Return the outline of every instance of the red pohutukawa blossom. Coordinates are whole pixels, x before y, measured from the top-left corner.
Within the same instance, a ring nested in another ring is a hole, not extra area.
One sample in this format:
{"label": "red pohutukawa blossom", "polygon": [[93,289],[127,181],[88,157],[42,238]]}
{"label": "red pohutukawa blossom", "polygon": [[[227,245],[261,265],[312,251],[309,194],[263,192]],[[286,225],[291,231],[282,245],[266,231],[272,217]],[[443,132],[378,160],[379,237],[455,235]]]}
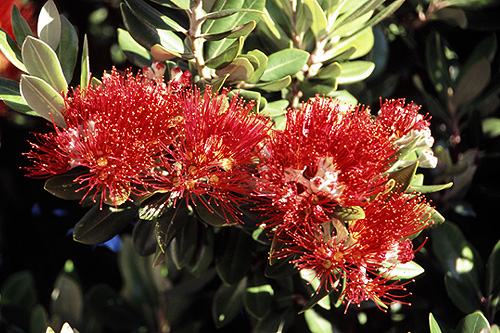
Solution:
{"label": "red pohutukawa blossom", "polygon": [[[283,243],[282,247],[274,251],[273,256],[280,258],[291,256],[291,261],[300,270],[305,269],[314,271],[314,277],[321,281],[320,289],[331,290],[338,279],[346,278],[346,288],[343,294],[343,301],[348,305],[352,303],[358,304],[363,300],[374,299],[379,305],[380,300],[394,301],[389,292],[393,290],[404,290],[391,275],[391,271],[399,264],[406,264],[414,258],[414,251],[410,238],[418,233],[430,224],[429,207],[422,196],[395,191],[384,193],[364,207],[365,217],[345,223],[332,216],[330,221],[311,227],[304,226],[293,230],[282,230],[277,234],[277,239]],[[365,294],[359,295],[360,285],[369,280],[370,289],[366,286]],[[364,272],[362,280],[359,272]]]}
{"label": "red pohutukawa blossom", "polygon": [[328,221],[328,215],[337,205],[350,206],[362,206],[367,204],[373,196],[385,191],[387,180],[383,173],[388,170],[396,152],[396,148],[383,127],[374,122],[368,110],[360,107],[355,108],[343,105],[333,100],[316,98],[313,102],[305,104],[298,110],[290,110],[287,114],[286,128],[282,131],[277,131],[267,142],[261,158],[263,162],[260,168],[262,179],[262,195],[270,199],[270,206],[263,209],[274,211],[277,218],[270,221],[272,226],[284,218],[286,223],[296,221],[297,217],[316,220],[320,222]]}
{"label": "red pohutukawa blossom", "polygon": [[105,73],[99,86],[90,86],[82,91],[78,88],[69,96],[65,98],[65,107],[63,114],[66,124],[64,129],[53,123],[55,131],[47,134],[36,134],[39,143],[32,143],[32,150],[28,155],[35,165],[28,168],[31,177],[46,177],[62,173],[78,166],[85,167],[87,171],[74,180],[84,185],[82,189],[87,195],[92,192],[94,198],[100,195],[100,203],[104,201],[117,205],[123,203],[131,193],[137,192],[137,185],[144,185],[144,178],[148,177],[160,153],[159,142],[171,142],[173,133],[172,128],[175,124],[180,111],[177,96],[171,93],[170,86],[159,81],[149,81],[140,74],[134,76],[129,70],[120,75],[114,68],[110,74]]}
{"label": "red pohutukawa blossom", "polygon": [[270,127],[270,121],[264,118],[250,113],[253,103],[244,104],[242,100],[234,96],[227,101],[228,89],[219,94],[213,92],[208,86],[203,94],[198,89],[188,90],[182,93],[180,98],[183,115],[183,119],[177,128],[177,139],[169,145],[163,145],[165,152],[163,159],[162,167],[157,169],[156,178],[158,182],[155,186],[158,190],[170,192],[173,198],[185,197],[189,202],[193,200],[193,195],[199,197],[206,204],[205,200],[216,199],[217,204],[221,204],[224,210],[235,217],[235,210],[231,206],[245,200],[242,196],[248,194],[251,183],[251,167],[257,154],[256,149],[266,136]]}

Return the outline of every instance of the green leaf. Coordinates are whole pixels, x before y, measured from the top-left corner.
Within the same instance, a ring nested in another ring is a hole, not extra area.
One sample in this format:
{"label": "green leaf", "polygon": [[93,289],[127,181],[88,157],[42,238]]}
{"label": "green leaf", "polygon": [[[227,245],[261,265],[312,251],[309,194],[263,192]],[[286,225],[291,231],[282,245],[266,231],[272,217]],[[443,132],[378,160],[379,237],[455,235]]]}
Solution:
{"label": "green leaf", "polygon": [[176,58],[181,58],[181,54],[168,50],[160,44],[157,44],[152,47],[151,52],[152,56],[157,60],[161,62],[169,60]]}
{"label": "green leaf", "polygon": [[82,190],[86,187],[86,184],[80,184],[79,182],[75,182],[76,178],[86,173],[88,173],[88,169],[81,167],[76,167],[63,174],[54,176],[50,178],[45,182],[44,189],[53,195],[59,198],[67,200],[81,200],[86,194],[86,190]]}
{"label": "green leaf", "polygon": [[99,204],[94,205],[82,218],[75,226],[73,232],[73,239],[79,242],[90,245],[95,245],[103,243],[112,238],[124,229],[126,226],[130,224],[137,211],[137,207],[129,202],[127,202],[116,208],[112,206],[104,205],[101,210]]}
{"label": "green leaf", "polygon": [[193,196],[194,209],[200,219],[204,222],[212,226],[218,227],[221,226],[227,226],[230,224],[236,224],[240,223],[228,212],[223,210],[221,205],[218,199],[211,197],[207,195],[200,195],[198,196]]}
{"label": "green leaf", "polygon": [[157,30],[157,31],[160,38],[161,45],[168,50],[179,54],[186,53],[184,44],[183,40],[179,37],[172,31],[160,29]]}
{"label": "green leaf", "polygon": [[24,63],[28,72],[32,76],[37,77],[43,80],[53,87],[56,91],[65,95],[67,91],[67,83],[62,69],[57,56],[53,49],[49,45],[42,41],[31,36],[28,36],[25,41],[22,47],[22,54]]}
{"label": "green leaf", "polygon": [[256,88],[267,91],[272,92],[276,91],[280,91],[285,88],[289,86],[291,84],[292,80],[291,76],[288,75],[281,79],[276,81],[263,83],[252,85],[252,88]]}
{"label": "green leaf", "polygon": [[147,256],[155,253],[157,246],[155,231],[156,222],[149,220],[145,220],[139,219],[135,224],[133,229],[132,236],[134,248],[140,256]]}
{"label": "green leaf", "polygon": [[342,69],[340,74],[337,78],[338,84],[348,84],[361,81],[365,79],[370,76],[373,71],[375,67],[375,63],[368,61],[352,61],[341,64]]}
{"label": "green leaf", "polygon": [[152,220],[163,214],[166,209],[172,209],[173,205],[173,201],[169,199],[171,193],[156,193],[147,199],[143,201],[139,210],[139,218],[145,220]]}
{"label": "green leaf", "polygon": [[101,284],[102,285],[92,286],[85,296],[85,301],[91,314],[93,315],[100,324],[111,329],[128,331],[132,330],[136,330],[140,327],[145,325],[144,319],[142,317],[137,311],[125,298],[121,296],[115,291],[108,286]]}
{"label": "green leaf", "polygon": [[185,222],[182,228],[178,231],[173,239],[167,249],[167,253],[169,257],[174,263],[178,270],[182,269],[185,266],[190,262],[194,255],[198,241],[198,224],[197,220],[194,216],[190,216]]}
{"label": "green leaf", "polygon": [[200,38],[204,38],[207,41],[213,41],[220,40],[226,38],[231,39],[235,39],[243,36],[243,37],[248,35],[255,27],[256,26],[255,21],[251,21],[243,25],[237,26],[230,30],[223,32],[215,34],[205,34],[200,36]]}
{"label": "green leaf", "polygon": [[84,39],[83,44],[81,60],[81,66],[80,85],[81,89],[84,89],[88,86],[90,78],[90,62],[88,52],[88,42],[87,35],[84,35]]}
{"label": "green leaf", "polygon": [[431,193],[440,191],[446,189],[451,188],[454,184],[451,182],[446,184],[432,185],[412,186],[409,187],[409,190],[422,193],[423,194]]}
{"label": "green leaf", "polygon": [[21,71],[26,72],[26,69],[22,61],[21,51],[19,47],[16,43],[4,30],[0,28],[0,50],[10,63],[11,63]]}
{"label": "green leaf", "polygon": [[452,301],[455,306],[461,311],[466,314],[470,313],[481,308],[481,305],[474,290],[471,290],[471,288],[453,277],[451,273],[447,272],[444,280],[446,289],[448,296]]}
{"label": "green leaf", "polygon": [[61,15],[61,41],[59,46],[56,52],[60,62],[65,78],[67,82],[71,82],[76,64],[78,55],[79,44],[78,36],[74,27],[67,18]]}
{"label": "green leaf", "polygon": [[37,304],[33,309],[31,312],[30,319],[30,332],[36,333],[39,332],[44,332],[47,328],[49,321],[48,313],[47,312],[43,306],[39,304]]}
{"label": "green leaf", "polygon": [[283,78],[288,75],[293,75],[300,71],[307,62],[309,58],[309,54],[305,51],[297,49],[286,49],[274,53],[269,56],[268,61],[267,67],[262,77],[261,76],[261,81],[275,81]]}
{"label": "green leaf", "polygon": [[184,9],[190,9],[191,0],[171,0],[172,2],[173,3],[179,7],[179,8]]}
{"label": "green leaf", "polygon": [[135,250],[132,239],[129,235],[122,236],[122,248],[118,256],[118,266],[120,271],[120,275],[123,279],[122,294],[127,296],[131,299],[141,304],[147,303],[152,305],[157,306],[159,293],[165,291],[168,281],[164,277],[160,277],[160,268],[153,267],[151,257],[140,256]]}
{"label": "green leaf", "polygon": [[242,278],[236,285],[236,283],[230,286],[223,284],[221,285],[215,294],[212,304],[212,316],[216,327],[219,329],[225,326],[239,314],[243,301],[243,295],[245,291],[247,278]]}
{"label": "green leaf", "polygon": [[328,79],[330,78],[339,76],[342,70],[341,66],[338,62],[334,62],[320,69],[316,75],[315,74],[314,78],[321,79]]}
{"label": "green leaf", "polygon": [[255,328],[255,332],[284,332],[288,331],[295,321],[296,314],[296,310],[291,306],[280,312],[275,312],[281,309],[274,309],[270,312],[260,321],[258,323]]}
{"label": "green leaf", "polygon": [[60,42],[61,36],[61,25],[60,16],[56,6],[53,0],[48,0],[44,5],[41,10],[38,19],[37,27],[37,31],[39,38],[50,46],[54,50],[56,50]]}
{"label": "green leaf", "polygon": [[494,293],[498,294],[500,291],[500,240],[494,247],[488,259],[486,266],[486,289],[487,295],[491,295]]}
{"label": "green leaf", "polygon": [[[363,56],[367,54],[372,48],[374,44],[374,36],[372,28],[369,27],[347,38],[342,38],[339,42],[334,44],[331,48],[327,50],[323,56],[318,58],[316,62],[323,62],[332,60],[340,62],[349,59],[355,59]],[[353,50],[354,48],[354,53],[350,54]]]}
{"label": "green leaf", "polygon": [[266,107],[262,113],[263,114],[271,118],[283,116],[285,113],[286,108],[288,107],[289,103],[287,100],[276,100],[278,101],[269,102]]}
{"label": "green leaf", "polygon": [[10,275],[3,284],[1,288],[1,295],[0,304],[2,307],[7,306],[14,306],[30,312],[36,304],[37,300],[35,289],[35,282],[32,274],[27,271],[20,271]]}
{"label": "green leaf", "polygon": [[254,68],[254,73],[250,79],[246,82],[251,84],[256,83],[259,81],[265,71],[267,67],[268,59],[266,55],[261,51],[257,49],[248,52],[249,57],[250,56],[254,56],[257,60],[259,64],[258,68]]}
{"label": "green leaf", "polygon": [[56,90],[43,80],[32,76],[22,75],[20,83],[20,91],[23,98],[30,107],[39,115],[50,122],[54,121],[54,122],[62,127],[66,127],[66,123],[62,114],[62,110],[65,108],[64,99]]}
{"label": "green leaf", "polygon": [[333,333],[333,326],[328,320],[321,316],[316,312],[312,309],[310,309],[304,312],[304,314],[305,320],[311,333],[326,333],[330,332]]}
{"label": "green leaf", "polygon": [[52,316],[60,318],[64,322],[70,322],[73,326],[78,326],[82,323],[83,317],[83,293],[80,286],[73,278],[68,275],[63,273],[64,274],[59,275],[55,283],[52,293],[50,308]]}
{"label": "green leaf", "polygon": [[344,222],[346,221],[350,221],[354,220],[363,219],[365,218],[365,214],[363,208],[358,206],[354,206],[346,207],[338,205],[339,206],[336,206],[334,212],[333,210],[332,216],[339,220]]}
{"label": "green leaf", "polygon": [[389,179],[393,179],[397,184],[401,185],[401,187],[398,191],[404,192],[408,189],[415,175],[416,171],[418,167],[418,161],[416,161],[410,165],[398,170],[389,173]]}
{"label": "green leaf", "polygon": [[455,333],[481,333],[484,328],[490,328],[490,325],[487,319],[481,311],[477,311],[470,314],[463,318],[455,329]]}
{"label": "green leaf", "polygon": [[413,261],[412,261],[402,264],[398,264],[389,272],[390,276],[394,278],[395,279],[411,279],[420,275],[424,273],[425,271],[422,267]]}
{"label": "green leaf", "polygon": [[442,333],[441,329],[438,324],[432,313],[430,313],[429,316],[429,321],[430,333]]}
{"label": "green leaf", "polygon": [[33,33],[28,23],[22,16],[19,10],[16,5],[13,5],[11,13],[11,19],[14,36],[18,45],[22,45],[24,41],[27,36],[33,36]]}
{"label": "green leaf", "polygon": [[252,10],[244,8],[236,8],[232,9],[227,9],[209,13],[208,13],[201,19],[208,20],[214,20],[223,18],[231,16],[238,13],[242,13],[246,12],[251,13],[255,13],[261,15],[263,14],[263,12],[258,10]]}
{"label": "green leaf", "polygon": [[236,58],[229,64],[220,69],[216,70],[216,74],[219,76],[229,75],[226,80],[226,82],[231,83],[235,82],[244,81],[244,82],[252,76],[254,72],[253,67],[249,60],[245,58]]}
{"label": "green leaf", "polygon": [[435,90],[439,94],[441,101],[448,101],[447,90],[451,85],[451,79],[449,73],[449,68],[450,66],[445,55],[445,50],[441,40],[441,36],[438,32],[434,32],[427,38],[425,50],[426,66],[427,72],[434,85]]}
{"label": "green leaf", "polygon": [[0,96],[4,103],[11,108],[19,112],[27,114],[33,116],[38,116],[38,114],[31,109],[26,103],[19,91],[20,87],[18,82],[4,78],[0,78]]}
{"label": "green leaf", "polygon": [[119,28],[117,29],[118,39],[118,43],[121,49],[129,60],[137,66],[141,68],[148,66],[154,61],[150,53],[142,46],[134,40],[128,31]]}
{"label": "green leaf", "polygon": [[205,63],[207,67],[214,69],[221,69],[225,67],[231,63],[236,58],[240,51],[243,45],[243,37],[240,37],[233,42],[224,52],[213,58],[209,59]]}
{"label": "green leaf", "polygon": [[246,311],[255,318],[261,319],[270,311],[272,299],[273,299],[274,291],[268,280],[264,276],[262,270],[257,270],[251,277],[247,284],[245,292],[243,296],[243,301]]}
{"label": "green leaf", "polygon": [[353,35],[357,33],[368,26],[368,22],[373,14],[373,10],[369,10],[364,13],[351,21],[344,23],[344,22],[333,30],[333,35],[341,37],[348,37]]}
{"label": "green leaf", "polygon": [[137,18],[159,29],[171,30],[183,33],[187,33],[187,30],[184,28],[170,17],[163,14],[145,2],[140,0],[125,0],[125,2],[129,7]]}
{"label": "green leaf", "polygon": [[214,228],[199,228],[201,235],[199,233],[198,238],[199,242],[194,256],[192,260],[188,266],[191,272],[195,276],[200,276],[207,271],[207,270],[212,264],[214,256]]}
{"label": "green leaf", "polygon": [[122,16],[124,24],[126,28],[132,37],[142,46],[147,49],[151,49],[155,44],[160,44],[160,38],[156,29],[137,18],[127,5],[126,3],[121,3],[120,6]]}
{"label": "green leaf", "polygon": [[156,219],[156,236],[157,242],[162,252],[166,252],[167,248],[172,240],[180,229],[182,228],[189,217],[190,211],[184,199],[177,201],[176,206],[169,209]]}
{"label": "green leaf", "polygon": [[454,278],[463,283],[469,289],[480,293],[479,284],[479,269],[482,265],[479,258],[458,227],[449,222],[444,222],[432,231],[432,247],[442,266],[452,274]]}
{"label": "green leaf", "polygon": [[318,41],[322,38],[326,31],[327,25],[327,20],[324,11],[316,0],[305,0],[304,3],[305,10],[310,12],[310,16],[312,20],[310,29],[315,37],[316,41]]}
{"label": "green leaf", "polygon": [[490,80],[491,72],[491,68],[490,64],[486,58],[482,58],[469,68],[463,75],[458,82],[453,94],[451,101],[453,105],[457,108],[477,98],[482,91],[486,88]]}
{"label": "green leaf", "polygon": [[[259,22],[261,18],[261,12],[264,8],[265,4],[265,0],[216,0],[211,12],[215,12],[230,9],[247,9],[245,11],[220,19],[205,21],[202,26],[202,34],[213,34],[231,30],[238,26],[243,25],[251,21]],[[226,40],[206,42],[204,46],[205,58],[208,59],[213,58],[225,52],[227,48],[231,46],[232,40]]]}
{"label": "green leaf", "polygon": [[216,271],[223,282],[228,285],[231,285],[237,282],[245,276],[249,268],[252,258],[251,250],[254,244],[252,238],[242,231],[237,228],[229,228],[227,234],[227,239],[224,245],[223,253],[218,253],[216,257]]}

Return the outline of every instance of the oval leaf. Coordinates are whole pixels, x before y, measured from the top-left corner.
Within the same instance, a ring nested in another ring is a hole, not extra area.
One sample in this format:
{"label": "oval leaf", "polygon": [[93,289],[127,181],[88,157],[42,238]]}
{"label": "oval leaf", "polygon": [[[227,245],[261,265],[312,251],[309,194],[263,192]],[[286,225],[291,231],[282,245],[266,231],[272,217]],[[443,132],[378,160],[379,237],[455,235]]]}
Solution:
{"label": "oval leaf", "polygon": [[76,64],[77,62],[79,46],[78,41],[79,43],[78,35],[74,27],[67,18],[61,15],[61,41],[59,46],[56,52],[60,62],[65,78],[67,82],[71,82]]}
{"label": "oval leaf", "polygon": [[212,308],[212,316],[216,327],[220,328],[225,326],[240,313],[240,309],[242,305],[246,284],[246,278],[243,278],[239,283],[229,286],[222,284],[217,291],[213,299]]}
{"label": "oval leaf", "polygon": [[93,206],[82,218],[75,226],[73,232],[73,236],[74,240],[85,244],[92,245],[101,244],[109,240],[123,230],[126,226],[130,224],[137,211],[137,207],[129,202],[127,202],[117,208],[110,206],[104,205],[101,210],[99,204]]}
{"label": "oval leaf", "polygon": [[0,28],[0,50],[10,63],[11,63],[21,71],[26,72],[26,69],[22,61],[21,51],[19,47],[13,39],[4,30]]}
{"label": "oval leaf", "polygon": [[64,322],[71,322],[73,325],[78,326],[82,323],[83,315],[83,293],[80,286],[73,278],[66,274],[60,274],[55,283],[54,290],[52,291],[51,304],[51,312],[52,316],[56,316]]}
{"label": "oval leaf", "polygon": [[54,50],[56,50],[60,42],[61,32],[61,23],[59,13],[55,4],[53,0],[48,0],[44,5],[41,10],[38,18],[37,31],[38,35],[41,40],[45,42]]}
{"label": "oval leaf", "polygon": [[38,116],[38,114],[31,109],[26,103],[19,91],[20,87],[18,82],[4,78],[0,78],[0,97],[4,102],[8,106],[16,111],[24,113],[33,116]]}
{"label": "oval leaf", "polygon": [[481,311],[477,311],[470,314],[460,321],[454,332],[457,333],[481,333],[484,328],[491,329],[488,321],[484,315]]}
{"label": "oval leaf", "polygon": [[337,78],[337,84],[348,84],[361,81],[367,78],[373,71],[375,67],[375,63],[368,61],[350,61],[352,62],[342,63],[341,65],[342,69],[340,74]]}
{"label": "oval leaf", "polygon": [[227,239],[222,253],[219,253],[216,259],[216,269],[218,274],[222,281],[228,285],[236,283],[245,275],[249,268],[251,261],[251,249],[254,245],[252,238],[242,231],[235,228],[230,228]]}
{"label": "oval leaf", "polygon": [[283,78],[288,75],[293,75],[300,71],[307,62],[309,58],[309,54],[305,51],[297,49],[286,49],[274,53],[269,56],[268,61],[267,67],[262,77],[261,76],[261,81],[275,81]]}
{"label": "oval leaf", "polygon": [[12,27],[15,39],[18,45],[22,45],[24,41],[27,36],[33,36],[33,33],[28,23],[22,16],[19,10],[15,4],[12,8],[11,15]]}
{"label": "oval leaf", "polygon": [[42,41],[28,35],[22,47],[22,54],[24,63],[29,74],[32,76],[40,78],[49,84],[58,92],[63,92],[64,95],[67,90],[67,83],[57,56],[53,49],[49,45]]}
{"label": "oval leaf", "polygon": [[58,92],[43,80],[32,76],[22,75],[20,83],[20,91],[23,98],[30,107],[39,115],[50,122],[54,121],[54,122],[62,127],[67,126],[61,111],[65,108],[64,99]]}

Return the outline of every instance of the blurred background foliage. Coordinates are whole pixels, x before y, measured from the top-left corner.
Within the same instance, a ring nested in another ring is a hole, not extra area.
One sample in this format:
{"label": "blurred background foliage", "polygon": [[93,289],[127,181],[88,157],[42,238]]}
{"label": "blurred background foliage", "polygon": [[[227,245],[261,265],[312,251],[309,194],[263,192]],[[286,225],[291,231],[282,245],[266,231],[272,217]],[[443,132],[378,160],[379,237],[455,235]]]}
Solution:
{"label": "blurred background foliage", "polygon": [[[321,332],[327,328],[334,332],[429,332],[471,332],[471,322],[498,332],[496,314],[500,291],[500,253],[497,206],[500,201],[500,58],[498,50],[500,23],[500,2],[493,0],[444,0],[368,1],[372,8],[346,8],[350,22],[335,21],[335,1],[293,2],[273,0],[251,2],[255,9],[266,14],[242,13],[228,17],[222,24],[200,31],[206,38],[184,42],[181,38],[194,18],[173,7],[187,6],[185,1],[55,0],[59,11],[75,26],[81,44],[87,33],[91,71],[96,77],[113,66],[120,68],[148,66],[153,56],[162,61],[174,61],[193,72],[198,85],[211,84],[239,89],[242,97],[259,100],[258,109],[270,114],[279,125],[283,107],[295,105],[317,93],[378,107],[379,99],[403,97],[418,104],[431,115],[438,168],[424,171],[427,185],[454,182],[453,188],[429,195],[436,207],[447,219],[443,225],[420,236],[429,238],[425,247],[416,254],[416,260],[425,270],[410,287],[412,306],[393,306],[385,314],[373,306],[352,307],[345,315],[341,309],[317,307],[306,316],[298,315],[294,307],[269,317],[267,293],[248,294],[241,291],[241,282],[222,289],[213,268],[186,281],[178,262],[168,260],[163,270],[153,270],[151,258],[138,256],[132,245],[132,226],[102,246],[89,246],[74,242],[71,236],[73,226],[86,212],[77,202],[61,201],[43,190],[44,181],[25,178],[21,167],[28,163],[21,154],[29,150],[30,132],[49,130],[44,121],[4,108],[1,116],[0,183],[0,331],[19,332],[42,332],[49,322],[57,332],[65,320],[84,332],[161,331],[188,332],[199,331],[250,332],[257,319],[267,315],[253,330],[260,332],[273,331],[269,327],[284,325],[292,332]],[[165,27],[163,21],[144,23],[144,11],[150,8],[174,14],[179,26],[175,33]],[[284,59],[294,59],[293,70],[264,72],[261,65],[279,63]],[[232,238],[230,229],[216,235],[205,231],[202,241],[213,247],[215,237]],[[276,294],[286,294],[293,287],[277,280],[270,289]],[[258,274],[250,274],[246,286],[264,286]],[[218,309],[235,320],[221,324]],[[205,53],[195,55],[198,43],[204,43]],[[304,305],[299,293],[293,304]],[[35,12],[44,3],[33,1]],[[79,84],[79,76],[75,75],[70,85]],[[216,34],[232,37],[220,42]],[[135,43],[152,52],[141,53]],[[234,16],[244,17],[236,23],[229,20]],[[155,30],[152,34],[141,33],[147,28]],[[171,287],[180,280],[185,281],[180,287]],[[204,287],[213,294],[198,293]],[[209,8],[215,12],[229,8]],[[212,297],[215,311],[211,313]],[[240,311],[243,303],[247,312]],[[344,47],[337,46],[347,40]]]}

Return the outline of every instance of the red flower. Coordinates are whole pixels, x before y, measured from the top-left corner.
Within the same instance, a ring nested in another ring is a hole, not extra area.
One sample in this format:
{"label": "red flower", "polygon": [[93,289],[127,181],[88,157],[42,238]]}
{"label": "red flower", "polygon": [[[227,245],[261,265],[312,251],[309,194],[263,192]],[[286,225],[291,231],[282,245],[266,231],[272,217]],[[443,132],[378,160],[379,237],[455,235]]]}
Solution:
{"label": "red flower", "polygon": [[188,202],[193,199],[192,195],[201,196],[207,195],[211,198],[215,198],[223,206],[224,210],[234,216],[235,212],[230,206],[244,201],[241,195],[247,195],[249,191],[251,174],[251,167],[257,153],[256,149],[266,136],[270,126],[269,121],[261,117],[249,113],[254,104],[245,104],[235,96],[228,102],[227,98],[228,90],[223,91],[219,96],[208,87],[203,96],[198,89],[186,91],[180,98],[183,112],[183,121],[178,127],[178,139],[170,145],[162,145],[166,153],[163,158],[163,168],[157,170],[156,178],[159,182],[155,185],[158,190],[171,192],[173,197],[178,198],[187,195]]}
{"label": "red flower", "polygon": [[76,166],[87,167],[88,172],[74,180],[84,184],[88,195],[91,190],[102,191],[100,199],[118,205],[128,198],[129,192],[137,192],[137,185],[144,185],[144,178],[149,175],[160,153],[159,142],[170,140],[172,129],[179,111],[177,97],[171,94],[169,86],[157,81],[148,81],[140,74],[134,77],[129,71],[120,75],[115,69],[110,73],[103,76],[101,86],[90,86],[84,90],[76,89],[71,96],[66,98],[66,108],[63,112],[67,126],[61,129],[54,124],[55,132],[37,135],[40,144],[32,143],[33,150],[27,156],[33,160],[35,166],[28,168],[32,177],[45,177],[62,173]]}
{"label": "red flower", "polygon": [[388,138],[386,130],[372,120],[367,109],[346,107],[332,100],[316,98],[313,102],[306,104],[299,110],[288,111],[286,127],[283,131],[274,133],[273,137],[268,141],[262,156],[263,164],[260,168],[262,179],[259,195],[270,199],[270,204],[262,206],[265,213],[270,212],[270,225],[282,224],[282,219],[294,221],[305,218],[321,222],[329,221],[328,216],[335,206],[365,206],[374,196],[386,190],[385,184],[387,180],[383,173],[388,170],[395,156],[394,142]]}

